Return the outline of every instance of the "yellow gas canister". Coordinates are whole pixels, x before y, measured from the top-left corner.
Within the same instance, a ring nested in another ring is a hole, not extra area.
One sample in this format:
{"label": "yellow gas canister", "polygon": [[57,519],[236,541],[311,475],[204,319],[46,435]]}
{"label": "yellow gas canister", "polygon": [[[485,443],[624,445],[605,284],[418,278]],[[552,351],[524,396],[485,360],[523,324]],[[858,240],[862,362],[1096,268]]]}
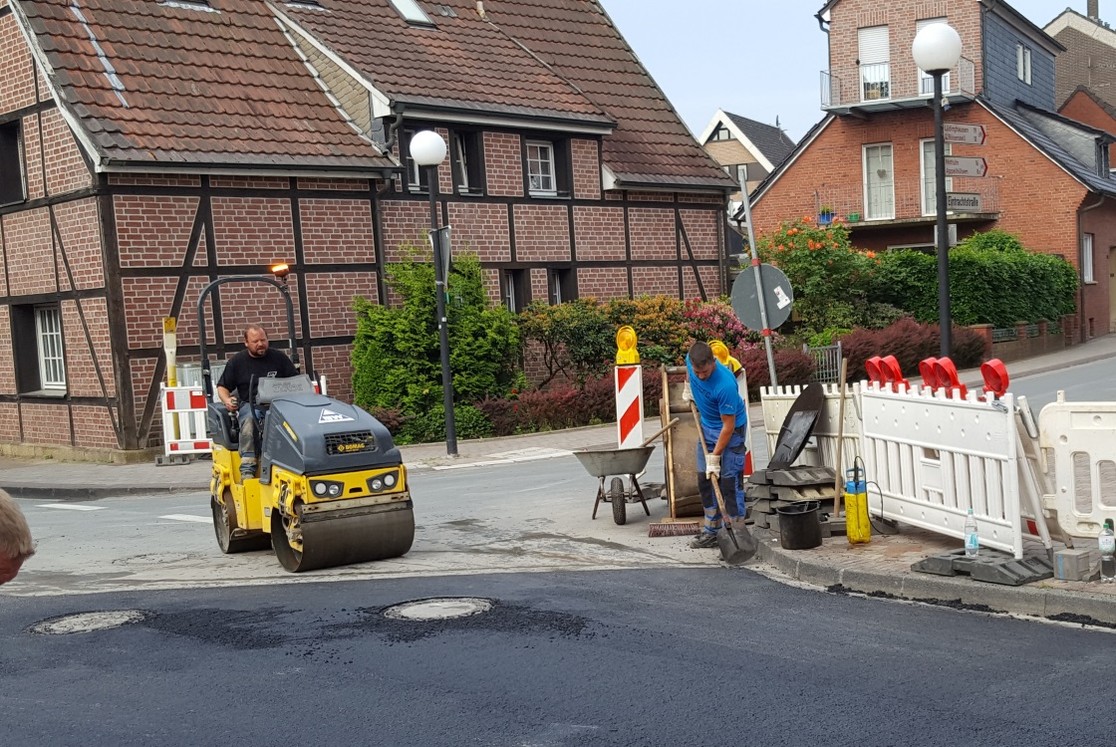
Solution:
{"label": "yellow gas canister", "polygon": [[871,527],[868,510],[866,482],[861,476],[859,468],[855,467],[847,471],[844,498],[846,509],[846,534],[850,544],[869,543],[871,538]]}

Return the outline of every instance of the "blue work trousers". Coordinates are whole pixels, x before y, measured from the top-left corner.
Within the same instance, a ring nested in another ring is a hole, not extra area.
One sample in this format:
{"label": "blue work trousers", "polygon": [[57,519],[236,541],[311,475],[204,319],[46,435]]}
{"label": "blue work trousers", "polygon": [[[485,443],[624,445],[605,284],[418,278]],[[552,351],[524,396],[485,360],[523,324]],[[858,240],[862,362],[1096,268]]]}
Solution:
{"label": "blue work trousers", "polygon": [[[721,456],[721,468],[719,484],[730,518],[744,518],[746,511],[745,491],[743,485],[743,475],[746,453],[746,425],[735,429],[725,450]],[[713,483],[705,474],[706,463],[703,449],[699,442],[696,446],[696,457],[698,472],[698,486],[704,512],[704,532],[715,533],[722,527],[722,516],[713,489]],[[703,433],[707,450],[711,452],[716,442],[719,432],[710,439],[708,434]]]}

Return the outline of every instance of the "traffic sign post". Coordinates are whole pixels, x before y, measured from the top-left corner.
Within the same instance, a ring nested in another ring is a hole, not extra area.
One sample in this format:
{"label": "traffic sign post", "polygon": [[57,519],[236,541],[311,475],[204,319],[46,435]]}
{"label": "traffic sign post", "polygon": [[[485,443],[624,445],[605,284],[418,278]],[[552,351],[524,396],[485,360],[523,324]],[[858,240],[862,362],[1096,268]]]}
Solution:
{"label": "traffic sign post", "polygon": [[982,157],[968,157],[946,156],[944,173],[946,177],[984,177],[987,172],[987,161]]}
{"label": "traffic sign post", "polygon": [[943,135],[946,142],[977,145],[983,145],[986,140],[986,132],[983,125],[975,124],[943,123]]}

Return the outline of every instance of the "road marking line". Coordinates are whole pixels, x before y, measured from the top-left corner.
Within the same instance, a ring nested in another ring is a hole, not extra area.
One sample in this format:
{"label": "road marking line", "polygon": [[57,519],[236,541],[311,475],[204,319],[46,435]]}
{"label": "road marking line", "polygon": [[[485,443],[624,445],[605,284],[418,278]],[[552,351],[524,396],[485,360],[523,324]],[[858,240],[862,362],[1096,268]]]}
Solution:
{"label": "road marking line", "polygon": [[42,508],[50,508],[66,510],[83,511],[91,511],[102,510],[104,506],[94,506],[78,504],[54,503],[49,503],[45,504],[36,504]]}
{"label": "road marking line", "polygon": [[487,460],[460,464],[442,465],[436,465],[431,468],[434,470],[448,470],[482,466],[486,466],[502,464],[511,464],[512,460],[502,459]]}
{"label": "road marking line", "polygon": [[182,514],[173,514],[169,515],[163,515],[158,518],[176,521],[200,523],[209,523],[212,521],[212,517]]}

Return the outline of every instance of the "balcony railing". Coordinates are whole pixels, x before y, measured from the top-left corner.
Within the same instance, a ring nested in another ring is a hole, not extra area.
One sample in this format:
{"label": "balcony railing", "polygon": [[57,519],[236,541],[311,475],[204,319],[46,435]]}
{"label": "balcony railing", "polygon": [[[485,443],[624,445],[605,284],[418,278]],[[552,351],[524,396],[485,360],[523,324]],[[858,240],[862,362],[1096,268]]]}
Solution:
{"label": "balcony railing", "polygon": [[[821,72],[821,107],[826,110],[860,108],[894,108],[905,103],[909,105],[932,95],[932,79],[917,69],[912,61],[901,69],[902,75],[894,78],[891,62],[885,62]],[[972,61],[962,57],[957,66],[942,79],[946,95],[975,96],[975,67]]]}
{"label": "balcony railing", "polygon": [[[867,190],[863,183],[818,186],[813,192],[813,205],[806,204],[802,208],[806,215],[813,215],[817,221],[825,222],[828,214],[849,224],[869,226],[874,223],[930,223],[935,220],[934,197],[926,192],[934,188],[919,178],[908,178],[891,183],[873,184]],[[947,214],[961,220],[970,215],[981,216],[1000,213],[1000,183],[999,179],[952,177],[952,184],[948,190],[950,194],[976,195],[965,200],[967,204],[979,203],[979,209],[951,210]]]}

